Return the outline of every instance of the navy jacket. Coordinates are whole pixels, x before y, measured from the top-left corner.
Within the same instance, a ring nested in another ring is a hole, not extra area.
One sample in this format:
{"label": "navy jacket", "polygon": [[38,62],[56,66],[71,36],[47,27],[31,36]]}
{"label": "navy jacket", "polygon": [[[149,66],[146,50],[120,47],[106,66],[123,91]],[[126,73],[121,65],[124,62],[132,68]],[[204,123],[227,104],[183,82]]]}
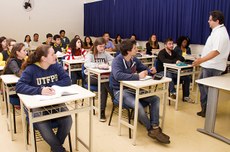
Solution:
{"label": "navy jacket", "polygon": [[16,85],[16,92],[19,93],[32,95],[41,94],[42,87],[50,87],[54,85],[63,86],[67,86],[71,85],[71,80],[67,73],[64,70],[62,66],[57,63],[56,64],[50,65],[48,69],[45,70],[40,67],[39,64],[37,64],[29,65],[23,72],[21,77]]}
{"label": "navy jacket", "polygon": [[123,56],[124,55],[119,54],[116,58],[115,57],[112,63],[112,71],[110,77],[111,75],[110,82],[110,86],[112,86],[113,90],[119,90],[120,86],[120,82],[118,81],[125,80],[139,80],[139,75],[135,72],[139,72],[138,73],[145,70],[149,70],[148,67],[147,67],[141,63],[141,61],[135,57],[132,59],[132,63],[130,67],[127,65],[125,60]]}

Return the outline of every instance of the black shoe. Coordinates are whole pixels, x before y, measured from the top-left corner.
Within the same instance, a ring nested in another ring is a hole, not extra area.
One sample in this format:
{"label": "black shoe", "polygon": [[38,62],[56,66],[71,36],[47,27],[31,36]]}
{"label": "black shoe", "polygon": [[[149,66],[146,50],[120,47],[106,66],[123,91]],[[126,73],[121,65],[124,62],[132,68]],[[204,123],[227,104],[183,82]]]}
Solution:
{"label": "black shoe", "polygon": [[175,99],[176,99],[176,93],[170,93],[170,98]]}
{"label": "black shoe", "polygon": [[103,110],[101,110],[100,122],[105,122],[106,120],[105,111]]}
{"label": "black shoe", "polygon": [[207,112],[201,111],[196,113],[198,114],[196,115],[203,117],[205,117],[206,113]]}
{"label": "black shoe", "polygon": [[169,136],[165,135],[167,134],[162,133],[160,128],[155,128],[157,129],[153,129],[148,132],[148,136],[154,139],[155,139],[160,142],[165,144],[169,144],[170,143]]}

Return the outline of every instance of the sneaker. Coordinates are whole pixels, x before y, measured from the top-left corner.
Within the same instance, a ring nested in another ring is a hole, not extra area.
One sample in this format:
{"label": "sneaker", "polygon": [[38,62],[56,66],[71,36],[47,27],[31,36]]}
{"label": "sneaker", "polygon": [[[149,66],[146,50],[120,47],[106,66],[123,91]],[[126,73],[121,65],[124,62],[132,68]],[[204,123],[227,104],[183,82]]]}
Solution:
{"label": "sneaker", "polygon": [[175,99],[176,99],[176,93],[170,93],[170,98]]}
{"label": "sneaker", "polygon": [[106,120],[105,111],[103,110],[101,110],[100,122],[105,122]]}
{"label": "sneaker", "polygon": [[189,97],[184,97],[183,101],[186,102],[195,104],[193,103],[195,103],[194,100]]}
{"label": "sneaker", "polygon": [[167,134],[162,133],[161,128],[160,130],[160,126],[159,128],[153,129],[148,132],[148,136],[154,139],[155,139],[160,142],[165,144],[169,144],[170,143],[169,136],[165,135]]}

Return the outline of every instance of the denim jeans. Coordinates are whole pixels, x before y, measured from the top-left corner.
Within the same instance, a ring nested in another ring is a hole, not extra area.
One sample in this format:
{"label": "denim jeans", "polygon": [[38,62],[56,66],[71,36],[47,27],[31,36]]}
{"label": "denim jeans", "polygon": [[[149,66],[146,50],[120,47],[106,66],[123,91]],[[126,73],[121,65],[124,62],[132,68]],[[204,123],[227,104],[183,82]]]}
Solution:
{"label": "denim jeans", "polygon": [[[35,129],[39,130],[39,131],[43,138],[50,146],[52,151],[55,152],[65,152],[65,148],[63,146],[64,141],[67,136],[70,132],[70,131],[72,124],[72,120],[71,116],[67,116],[59,118],[58,118],[41,122],[35,123],[34,125]],[[56,136],[52,129],[52,123],[56,123],[58,126],[58,130],[56,134]],[[62,108],[61,111],[64,111],[68,110],[66,106],[65,108]]]}
{"label": "denim jeans", "polygon": [[[191,77],[189,76],[181,76],[180,79],[180,83],[182,83],[182,86],[183,98],[185,97],[189,97],[190,93],[190,89],[189,91],[190,87]],[[166,72],[166,77],[168,77],[172,79],[172,80],[169,84],[169,92],[172,93],[176,93],[176,90],[174,86],[177,82],[177,74],[168,72]],[[159,72],[162,74],[164,74],[164,71],[161,71],[163,72]]]}
{"label": "denim jeans", "polygon": [[[139,100],[138,111],[138,120],[142,122],[141,123],[145,125],[145,126],[148,131],[152,129],[152,126],[159,126],[159,108],[160,98],[157,96],[153,96],[149,97],[143,98]],[[132,93],[126,89],[124,89],[123,92],[123,104],[131,108],[135,108],[135,93]],[[120,91],[116,90],[114,90],[114,96],[117,101],[119,101]],[[148,117],[144,109],[147,105],[148,106],[150,107],[150,120]]]}
{"label": "denim jeans", "polygon": [[[214,69],[202,68],[201,71],[199,78],[199,79],[208,78],[206,77],[218,76],[222,74],[220,73],[224,72],[219,70]],[[200,98],[201,106],[202,108],[206,108],[207,102],[208,87],[204,85],[200,84],[198,84],[200,91]]]}

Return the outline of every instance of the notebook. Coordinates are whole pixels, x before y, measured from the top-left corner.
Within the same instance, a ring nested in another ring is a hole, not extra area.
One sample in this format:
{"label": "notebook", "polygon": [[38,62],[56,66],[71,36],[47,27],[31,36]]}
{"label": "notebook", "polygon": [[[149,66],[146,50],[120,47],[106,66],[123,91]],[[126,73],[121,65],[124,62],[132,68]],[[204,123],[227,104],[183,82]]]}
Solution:
{"label": "notebook", "polygon": [[69,95],[78,94],[78,91],[71,86],[59,86],[55,85],[51,87],[55,90],[55,94],[53,95],[48,96],[50,95],[35,95],[36,98],[41,101],[44,100],[48,100],[56,98],[63,96]]}
{"label": "notebook", "polygon": [[152,79],[152,76],[146,76],[145,78],[139,79],[142,81]]}

